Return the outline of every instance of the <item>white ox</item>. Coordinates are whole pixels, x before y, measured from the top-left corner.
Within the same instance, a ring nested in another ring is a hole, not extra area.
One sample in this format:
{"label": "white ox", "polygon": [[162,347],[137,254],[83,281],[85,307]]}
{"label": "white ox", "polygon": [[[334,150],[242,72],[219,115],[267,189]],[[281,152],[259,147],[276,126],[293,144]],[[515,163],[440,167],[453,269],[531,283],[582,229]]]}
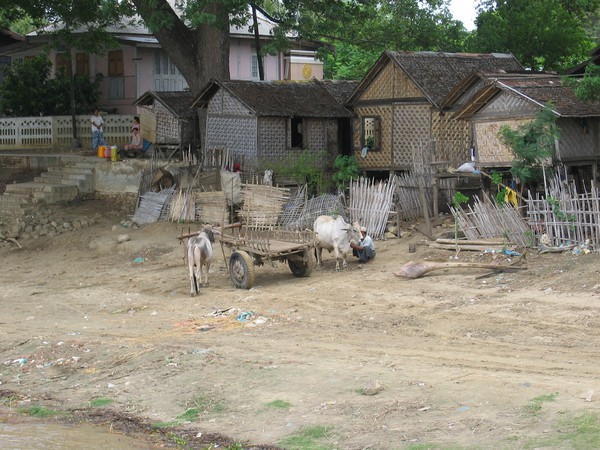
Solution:
{"label": "white ox", "polygon": [[[201,283],[208,287],[208,276],[213,255],[212,243],[214,243],[214,235],[220,235],[219,231],[214,229],[210,226],[205,226],[201,232],[199,232],[197,236],[193,236],[188,239],[185,257],[186,262],[188,267],[191,287],[191,296],[198,294]],[[204,274],[204,283],[202,282]]]}
{"label": "white ox", "polygon": [[317,266],[321,266],[322,262],[322,250],[334,251],[336,262],[336,270],[340,271],[340,256],[343,261],[342,267],[347,268],[346,254],[351,250],[350,241],[357,241],[361,239],[360,227],[358,223],[349,224],[340,216],[335,217],[324,215],[317,217],[314,223],[313,228],[315,236],[315,246],[317,261]]}

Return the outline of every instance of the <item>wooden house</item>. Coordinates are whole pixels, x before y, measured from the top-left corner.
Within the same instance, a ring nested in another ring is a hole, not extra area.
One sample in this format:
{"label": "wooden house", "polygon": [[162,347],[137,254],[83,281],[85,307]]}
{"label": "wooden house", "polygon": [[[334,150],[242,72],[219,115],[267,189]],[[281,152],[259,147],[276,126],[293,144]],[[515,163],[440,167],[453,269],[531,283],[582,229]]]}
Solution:
{"label": "wooden house", "polygon": [[323,82],[314,79],[300,82],[290,81],[257,82],[251,81],[224,81],[212,80],[193,101],[192,106],[203,109],[206,116],[203,148],[209,151],[219,148],[242,157],[247,165],[252,162],[256,168],[261,160],[283,160],[289,155],[305,150],[315,154],[325,151],[328,156],[323,159],[323,168],[330,168],[337,154],[351,154],[350,144],[351,134],[350,121],[354,114],[342,105],[358,83],[346,81]]}
{"label": "wooden house", "polygon": [[514,72],[524,70],[521,65],[511,54],[471,54],[428,52],[402,52],[386,51],[379,58],[360,83],[347,102],[355,114],[353,130],[353,150],[361,168],[367,172],[385,172],[409,169],[417,162],[442,166],[454,166],[467,160],[471,143],[467,122],[453,120],[454,112],[441,108],[442,102],[454,86],[474,71],[478,70]]}
{"label": "wooden house", "polygon": [[468,77],[449,94],[445,104],[455,109],[453,118],[469,125],[477,164],[483,168],[509,168],[514,158],[511,150],[501,143],[497,134],[504,124],[515,128],[532,120],[540,110],[550,104],[553,112],[557,117],[559,136],[555,143],[554,162],[565,166],[576,181],[584,182],[596,178],[597,164],[600,159],[600,101],[589,102],[578,99],[570,88],[564,86],[561,77],[555,74],[486,74],[478,73]]}
{"label": "wooden house", "polygon": [[158,150],[162,148],[174,151],[178,149],[187,149],[191,146],[194,150],[198,141],[196,111],[190,107],[193,97],[189,91],[165,92],[148,91],[137,99],[134,103],[137,107],[137,111],[140,118],[142,138],[153,143]]}

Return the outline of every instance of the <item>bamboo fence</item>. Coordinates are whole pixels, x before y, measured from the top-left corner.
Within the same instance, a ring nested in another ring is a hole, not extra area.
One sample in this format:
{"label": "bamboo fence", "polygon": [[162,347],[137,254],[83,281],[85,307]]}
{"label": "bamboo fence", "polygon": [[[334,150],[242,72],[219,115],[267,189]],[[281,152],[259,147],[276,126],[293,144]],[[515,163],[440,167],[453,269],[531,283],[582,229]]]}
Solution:
{"label": "bamboo fence", "polygon": [[312,229],[315,219],[322,215],[342,216],[347,222],[348,219],[342,199],[339,195],[325,194],[307,200],[305,195],[306,189],[305,185],[285,206],[280,222],[283,229],[292,230],[299,230]]}
{"label": "bamboo fence", "polygon": [[488,197],[483,201],[475,196],[473,205],[458,208],[450,207],[451,211],[460,230],[463,231],[468,240],[477,240],[495,238],[503,238],[508,242],[524,247],[532,245],[532,238],[528,236],[531,232],[529,227],[520,214],[518,210],[509,204],[499,205]]}
{"label": "bamboo fence", "polygon": [[289,189],[256,184],[247,183],[242,185],[242,190],[244,201],[241,209],[238,214],[247,227],[251,229],[274,229],[277,225],[284,206],[288,201],[290,197]]}
{"label": "bamboo fence", "polygon": [[227,225],[229,222],[225,213],[227,207],[225,195],[223,191],[209,191],[205,192],[199,191],[195,191],[194,194],[196,213],[196,222],[215,225],[222,224]]}
{"label": "bamboo fence", "polygon": [[598,188],[592,183],[588,191],[579,194],[575,184],[562,181],[558,175],[546,183],[546,196],[542,197],[539,193],[534,196],[530,193],[526,200],[528,220],[530,225],[537,235],[546,234],[554,246],[574,244],[579,245],[587,245],[594,249],[600,248],[600,194]]}
{"label": "bamboo fence", "polygon": [[393,177],[386,181],[377,181],[361,177],[350,182],[349,197],[349,205],[348,210],[351,221],[359,221],[361,226],[365,226],[370,236],[374,239],[381,239],[385,232],[389,216],[392,211],[393,197],[395,189],[395,179]]}

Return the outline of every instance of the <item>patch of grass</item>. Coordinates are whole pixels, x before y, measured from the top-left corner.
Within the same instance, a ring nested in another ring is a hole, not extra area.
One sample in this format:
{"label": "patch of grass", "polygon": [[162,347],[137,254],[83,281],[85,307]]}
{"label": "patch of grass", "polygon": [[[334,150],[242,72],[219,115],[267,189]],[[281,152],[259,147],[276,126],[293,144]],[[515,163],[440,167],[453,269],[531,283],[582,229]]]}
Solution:
{"label": "patch of grass", "polygon": [[213,400],[208,397],[204,396],[197,396],[193,401],[194,408],[198,409],[201,412],[205,412],[222,413],[226,411],[226,407],[222,404]]}
{"label": "patch of grass", "polygon": [[531,400],[526,404],[524,408],[525,412],[532,415],[536,415],[541,412],[543,403],[552,402],[556,401],[556,396],[557,398],[558,393],[550,393],[552,394],[547,394],[536,397]]}
{"label": "patch of grass", "polygon": [[19,413],[38,418],[43,418],[55,416],[59,415],[63,415],[64,413],[59,411],[53,410],[37,405],[16,409]]}
{"label": "patch of grass", "polygon": [[101,407],[106,406],[112,403],[113,401],[112,399],[100,397],[101,398],[97,398],[90,401],[90,406],[93,407]]}
{"label": "patch of grass", "polygon": [[523,447],[524,449],[545,448],[568,448],[584,450],[600,449],[600,419],[597,413],[586,413],[582,415],[566,419],[559,424],[555,432],[548,436],[545,436],[541,439],[533,439],[527,442]]}
{"label": "patch of grass", "polygon": [[168,437],[170,441],[171,441],[180,448],[185,448],[187,445],[187,441],[182,437],[174,433],[168,433]]}
{"label": "patch of grass", "polygon": [[278,444],[288,450],[327,450],[334,448],[331,446],[318,445],[317,441],[328,437],[328,432],[334,427],[320,426],[315,426],[302,429],[296,433],[278,442]]}
{"label": "patch of grass", "polygon": [[195,421],[202,411],[198,408],[189,408],[183,413],[178,416],[177,415],[177,419],[183,422],[191,422]]}
{"label": "patch of grass", "polygon": [[266,406],[270,408],[282,409],[286,409],[287,410],[292,406],[289,402],[282,400],[274,400],[274,401],[267,403]]}

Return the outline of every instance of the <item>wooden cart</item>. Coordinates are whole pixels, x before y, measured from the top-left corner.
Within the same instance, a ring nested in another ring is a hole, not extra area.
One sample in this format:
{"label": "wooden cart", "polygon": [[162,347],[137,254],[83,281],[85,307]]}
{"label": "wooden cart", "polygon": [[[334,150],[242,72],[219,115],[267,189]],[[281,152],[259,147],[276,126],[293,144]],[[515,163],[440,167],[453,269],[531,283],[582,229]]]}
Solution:
{"label": "wooden cart", "polygon": [[[290,231],[278,229],[251,229],[240,223],[222,226],[220,240],[224,258],[231,280],[236,288],[249,289],[253,286],[255,279],[254,266],[262,266],[265,262],[286,261],[293,275],[297,277],[308,277],[312,271],[314,263],[314,239],[312,231]],[[224,246],[229,247],[232,251],[228,262],[225,255]]]}

